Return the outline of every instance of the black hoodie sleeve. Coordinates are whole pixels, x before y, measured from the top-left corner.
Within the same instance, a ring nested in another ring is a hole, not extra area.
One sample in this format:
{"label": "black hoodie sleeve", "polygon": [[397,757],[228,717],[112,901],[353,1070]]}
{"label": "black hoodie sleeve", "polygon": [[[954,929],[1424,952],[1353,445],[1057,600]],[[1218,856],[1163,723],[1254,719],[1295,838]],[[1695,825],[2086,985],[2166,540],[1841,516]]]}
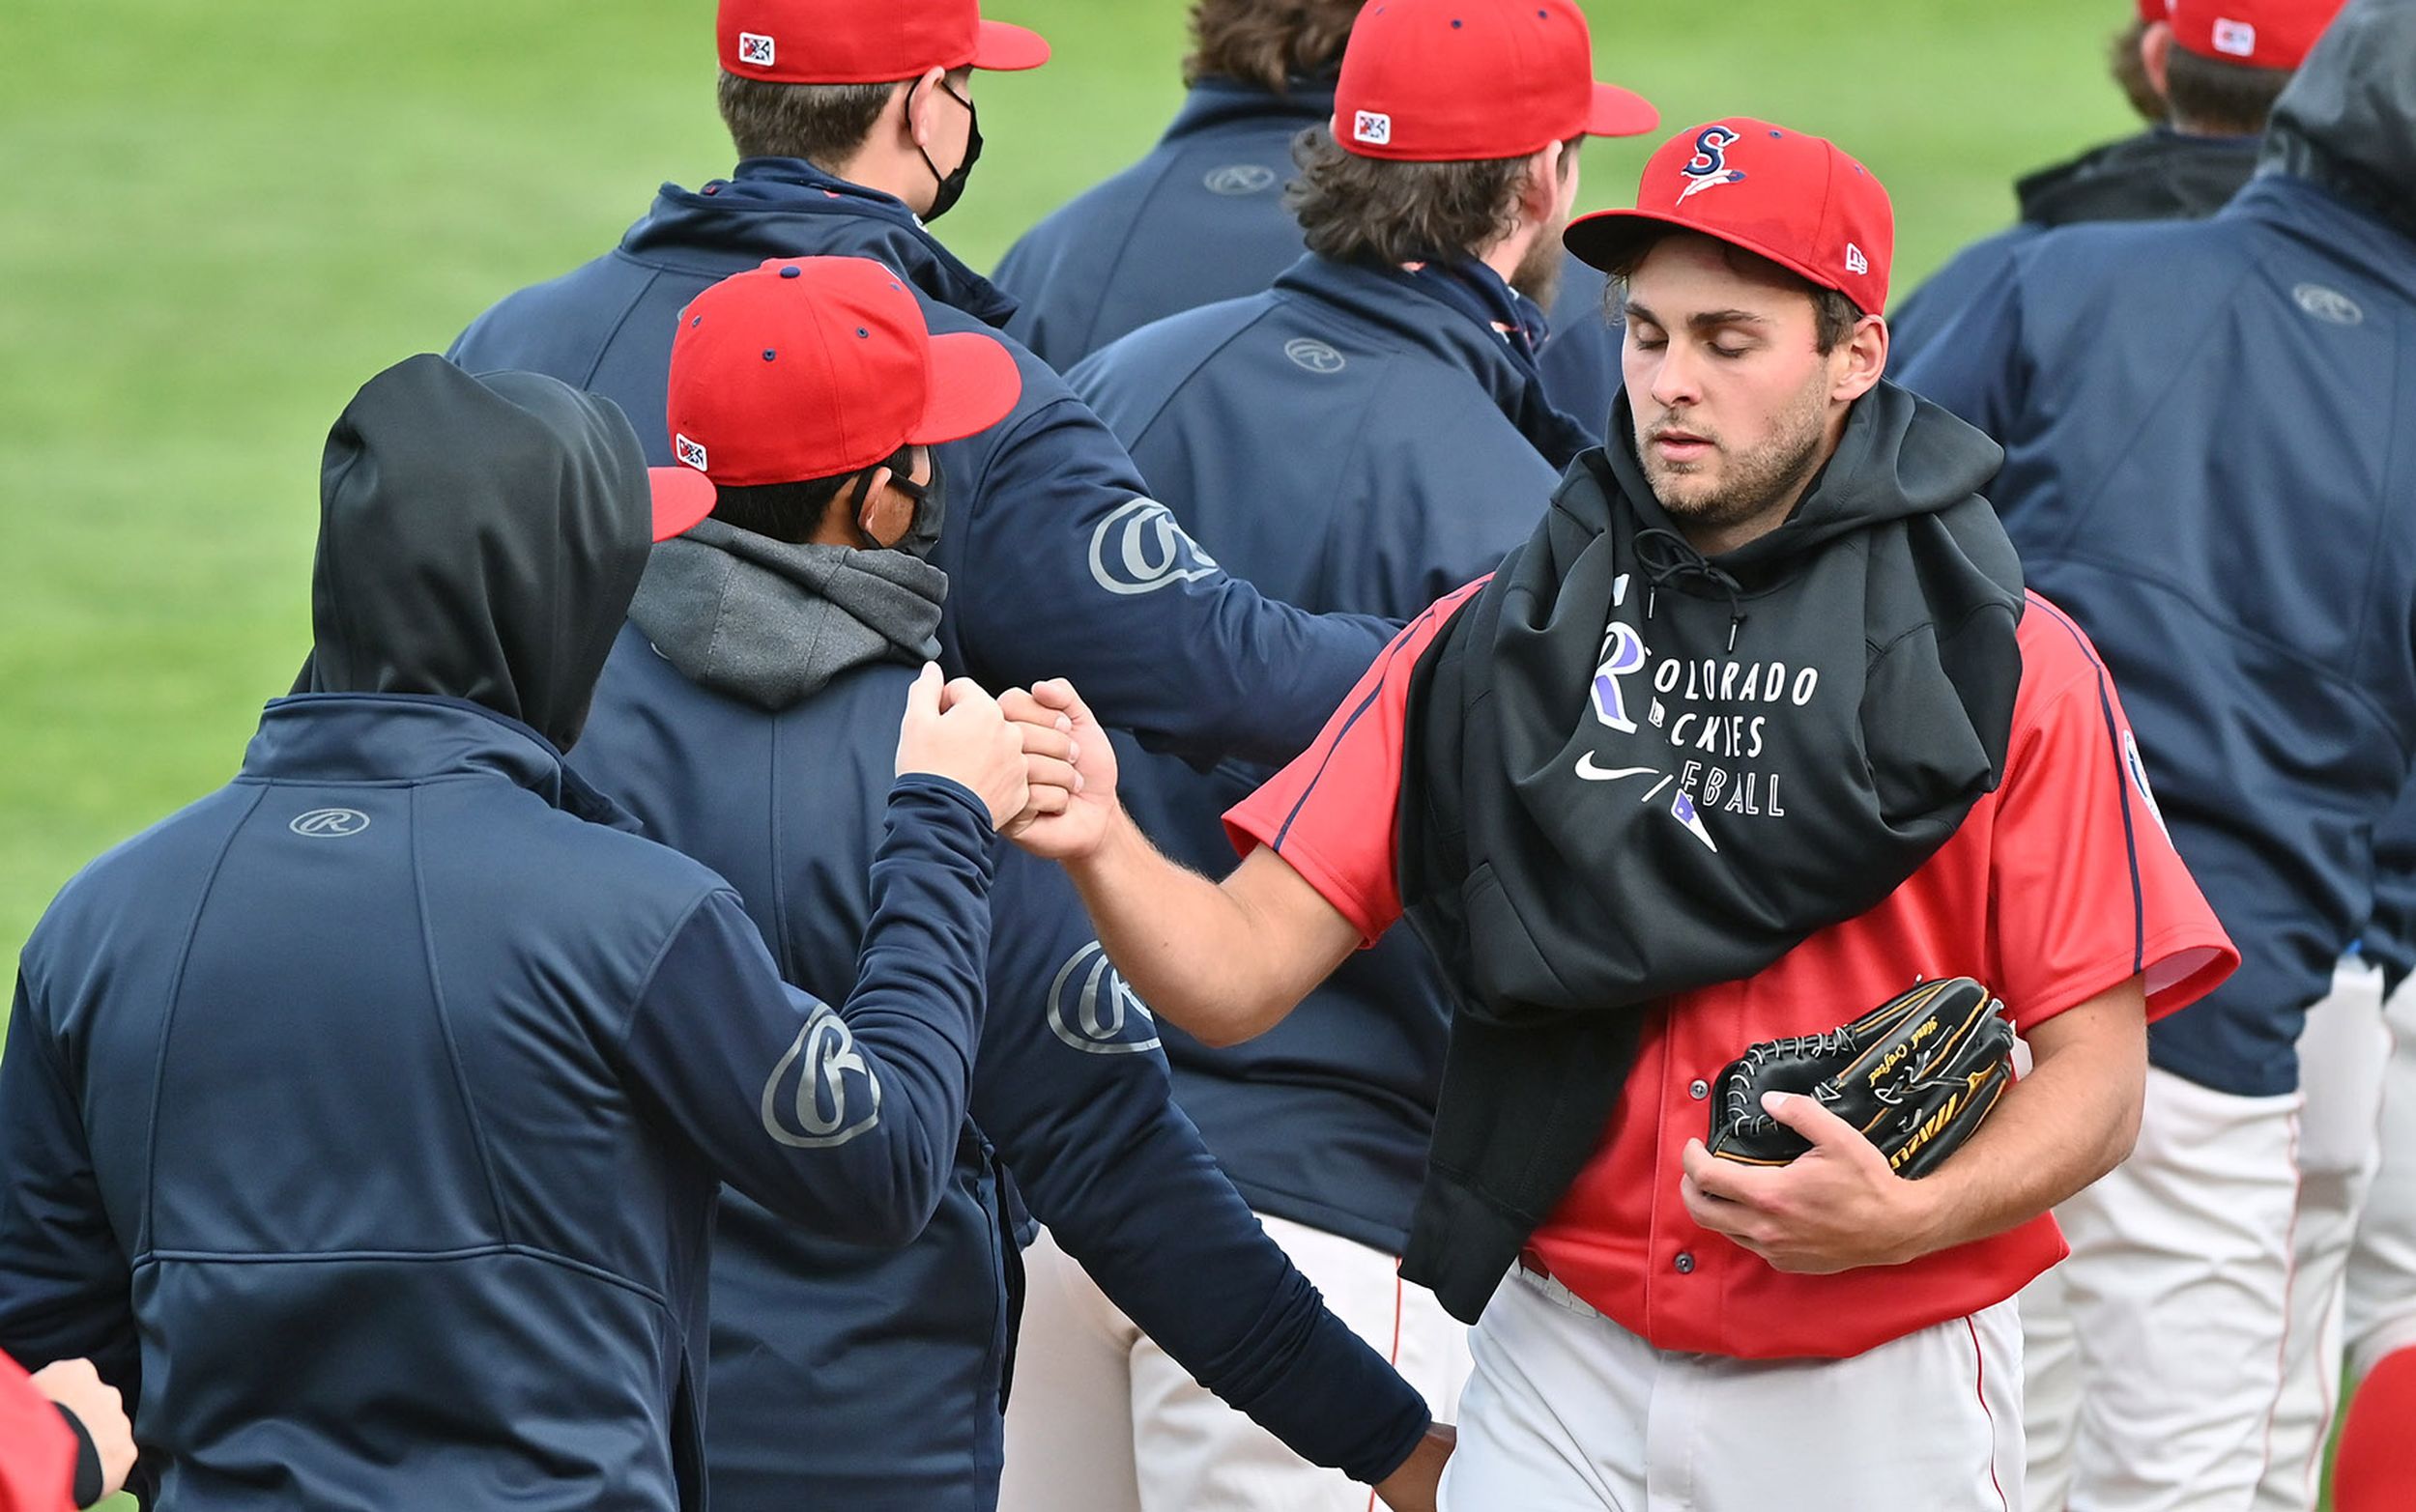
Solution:
{"label": "black hoodie sleeve", "polygon": [[983,1017],[994,842],[986,812],[963,787],[942,778],[902,778],[890,793],[887,834],[872,867],[873,912],[851,994],[837,1011],[786,984],[735,893],[718,890],[700,902],[664,951],[625,1031],[621,1059],[644,1105],[688,1139],[729,1184],[773,1212],[845,1242],[905,1244],[923,1229],[939,1200],[966,1113],[969,1070]]}

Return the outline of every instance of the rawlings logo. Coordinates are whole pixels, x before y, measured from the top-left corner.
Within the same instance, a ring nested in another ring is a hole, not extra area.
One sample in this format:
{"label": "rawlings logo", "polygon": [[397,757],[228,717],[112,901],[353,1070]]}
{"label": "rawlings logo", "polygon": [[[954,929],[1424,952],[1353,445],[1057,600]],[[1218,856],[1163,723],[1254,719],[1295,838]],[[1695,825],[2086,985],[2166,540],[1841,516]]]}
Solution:
{"label": "rawlings logo", "polygon": [[1208,578],[1220,570],[1214,559],[1188,537],[1167,507],[1152,499],[1136,496],[1103,520],[1093,532],[1088,560],[1095,583],[1109,592],[1127,595],[1146,593],[1172,584]]}
{"label": "rawlings logo", "polygon": [[1680,171],[1690,181],[1678,197],[1679,204],[1706,189],[1743,181],[1744,171],[1726,167],[1725,149],[1739,139],[1739,133],[1730,128],[1714,125],[1704,128],[1695,139],[1695,151]]}
{"label": "rawlings logo", "polygon": [[[846,1024],[826,1006],[819,1005],[791,1046],[778,1061],[762,1088],[759,1114],[763,1131],[780,1144],[794,1148],[825,1148],[844,1144],[877,1125],[881,1096],[881,1087],[859,1052]],[[791,1068],[803,1063],[787,1111],[791,1117],[784,1119],[779,1092]],[[851,1082],[866,1089],[868,1105],[859,1117],[850,1119],[849,1087]]]}
{"label": "rawlings logo", "polygon": [[1047,1013],[1048,1025],[1060,1041],[1075,1049],[1093,1054],[1145,1053],[1160,1046],[1153,1016],[1109,962],[1100,943],[1092,942],[1079,949],[1057,973],[1050,988]]}

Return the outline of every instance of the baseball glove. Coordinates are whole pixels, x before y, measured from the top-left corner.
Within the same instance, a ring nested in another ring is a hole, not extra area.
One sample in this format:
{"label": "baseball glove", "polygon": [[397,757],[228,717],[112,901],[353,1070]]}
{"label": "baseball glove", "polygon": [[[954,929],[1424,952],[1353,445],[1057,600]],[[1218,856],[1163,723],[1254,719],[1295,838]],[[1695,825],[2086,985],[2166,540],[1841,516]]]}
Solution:
{"label": "baseball glove", "polygon": [[1953,1154],[1987,1116],[2011,1079],[2012,1029],[1989,989],[1969,977],[1922,983],[1837,1031],[1757,1042],[1722,1072],[1714,1089],[1709,1152],[1715,1156],[1756,1165],[1785,1165],[1811,1148],[1807,1140],[1762,1110],[1764,1093],[1809,1094],[1862,1132],[1905,1178],[1923,1177]]}

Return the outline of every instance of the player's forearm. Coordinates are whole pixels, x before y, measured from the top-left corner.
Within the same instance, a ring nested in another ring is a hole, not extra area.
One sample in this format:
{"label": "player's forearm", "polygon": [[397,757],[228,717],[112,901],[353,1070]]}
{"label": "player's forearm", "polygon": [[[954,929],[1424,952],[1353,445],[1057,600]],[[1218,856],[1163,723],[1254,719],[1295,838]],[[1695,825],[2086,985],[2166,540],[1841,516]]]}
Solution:
{"label": "player's forearm", "polygon": [[1249,908],[1217,883],[1164,857],[1119,809],[1096,853],[1066,865],[1109,958],[1152,1012],[1212,1046],[1233,1044],[1271,1028],[1298,1000],[1298,991],[1285,998]]}
{"label": "player's forearm", "polygon": [[2128,1155],[2137,1136],[2144,1090],[2145,1049],[2143,1012],[2136,981],[2067,1012],[2074,1021],[2052,1020],[2034,1040],[2032,1071],[2007,1090],[1995,1112],[1961,1151],[1917,1184],[1929,1218],[1915,1256],[1991,1236],[2020,1225],[2078,1192],[2113,1169]]}

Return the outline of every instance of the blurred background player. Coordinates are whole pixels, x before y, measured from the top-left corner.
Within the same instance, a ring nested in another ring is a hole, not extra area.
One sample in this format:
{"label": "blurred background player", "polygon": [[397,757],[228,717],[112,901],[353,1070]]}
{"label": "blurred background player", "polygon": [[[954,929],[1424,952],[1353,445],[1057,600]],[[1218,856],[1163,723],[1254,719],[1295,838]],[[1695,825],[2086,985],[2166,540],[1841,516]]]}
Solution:
{"label": "blurred background player", "polygon": [[[2020,587],[2012,547],[1980,496],[2001,454],[1978,432],[1883,379],[1892,216],[1876,178],[1826,141],[1736,116],[1682,131],[1647,162],[1635,211],[1584,217],[1567,239],[1623,287],[1627,385],[1608,442],[1570,469],[1540,526],[1485,585],[1459,590],[1412,622],[1308,752],[1226,816],[1246,860],[1220,885],[1164,861],[1114,805],[1115,774],[1070,687],[1043,683],[1034,698],[1072,714],[1086,784],[1063,814],[1037,820],[1023,842],[1066,860],[1110,955],[1165,1016],[1217,1039],[1254,1033],[1406,911],[1449,973],[1457,998],[1432,1152],[1402,1270],[1478,1325],[1445,1508],[2001,1508],[2021,1496],[2015,1292],[2062,1253],[2047,1207],[2118,1161],[2137,1124],[2147,1013],[2177,1010],[2225,976],[2236,958],[2162,834],[2132,821],[2144,806],[2111,681],[2071,621]],[[1813,1098],[1772,1098],[1767,1109],[1818,1147],[1783,1169],[1747,1169],[1704,1153],[1711,1077],[1755,1041],[1827,1031],[1913,983],[1984,964],[2032,1046],[2033,1068],[1953,1160],[1913,1183]]]}
{"label": "blurred background player", "polygon": [[89,1359],[57,1360],[29,1376],[15,1361],[0,1352],[0,1512],[57,1512],[91,1506],[121,1489],[134,1463],[136,1451],[121,1393],[101,1379]]}
{"label": "blurred background player", "polygon": [[[1310,248],[1264,292],[1177,315],[1118,339],[1075,367],[1069,382],[1113,430],[1191,535],[1264,590],[1305,608],[1405,618],[1490,568],[1532,530],[1557,476],[1592,440],[1547,399],[1514,288],[1545,293],[1566,255],[1560,241],[1577,187],[1577,141],[1650,128],[1651,105],[1595,78],[1585,18],[1569,0],[1390,0],[1361,16],[1331,99],[1338,138],[1322,123],[1306,128],[1290,197]],[[1444,983],[1422,947],[1404,933],[1351,961],[1282,1024],[1245,1044],[1215,1050],[1171,1026],[1165,1033],[1181,1102],[1266,1225],[1337,1311],[1400,1368],[1447,1419],[1466,1372],[1465,1328],[1397,1271],[1428,1140],[1449,1016]],[[1003,1504],[1025,1512],[1249,1506],[1358,1508],[1366,1494],[1308,1467],[1210,1397],[1054,1243],[1035,1245]],[[1197,869],[1230,865],[1219,815],[1255,785],[1231,767],[1208,775],[1123,741],[1118,755],[1127,808],[1166,851]]]}
{"label": "blurred background player", "polygon": [[[1049,56],[1037,34],[981,16],[973,0],[910,0],[876,7],[854,0],[723,0],[718,22],[721,112],[741,160],[731,177],[693,190],[668,185],[615,249],[558,278],[512,295],[478,318],[453,347],[460,362],[545,371],[611,396],[643,420],[650,458],[673,461],[663,417],[665,378],[678,311],[709,284],[773,257],[861,255],[886,264],[912,287],[934,331],[997,333],[1016,304],[954,257],[926,226],[957,204],[983,147],[971,99],[974,70],[1031,70]],[[1214,760],[1232,754],[1278,761],[1297,753],[1380,645],[1388,626],[1308,616],[1267,600],[1200,555],[1148,490],[1119,444],[1044,362],[1003,337],[1021,371],[1021,396],[1000,422],[939,449],[941,471],[957,481],[957,524],[934,550],[952,585],[938,631],[941,662],[996,687],[1070,672],[1091,679],[1104,715],[1153,745]]]}
{"label": "blurred background player", "polygon": [[[2199,1509],[2308,1504],[2329,1371],[2313,1356],[2317,1332],[2287,1324],[2294,1287],[2293,1232],[2305,1191],[2354,1216],[2347,1182],[2303,1183],[2303,1172],[2370,1158],[2372,1103],[2334,1095],[2303,1124],[2296,1041],[2373,910],[2377,843],[2388,841],[2416,744],[2416,480],[2402,442],[2416,282],[2416,3],[2359,0],[2341,13],[2277,102],[2258,178],[2210,220],[2187,225],[2069,227],[2035,239],[1948,320],[1904,379],[2001,439],[2008,460],[1991,495],[2024,555],[2026,576],[2100,637],[2157,762],[2163,819],[2243,951],[2242,970],[2203,1004],[2153,1031],[2147,1114],[2139,1150],[2120,1171],[2059,1209],[2075,1250],[2055,1297],[2026,1298],[2026,1325],[2052,1326],[2029,1354],[2040,1487],[2060,1489],[2062,1448],[2049,1428],[2077,1412],[2069,1469],[2074,1506]],[[2337,1009],[2374,1061],[2371,979]],[[2331,1260],[2308,1272],[2337,1278],[2346,1225],[2329,1221]],[[2317,1114],[2347,1137],[2311,1143]]]}
{"label": "blurred background player", "polygon": [[2046,229],[2085,222],[2203,218],[2231,197],[2250,178],[2273,102],[2342,0],[2141,0],[2141,17],[2127,57],[2160,107],[2148,128],[2017,181],[2018,224],[1967,248],[1904,300],[1890,321],[1899,357],[1910,362],[1970,297],[2002,275],[2013,249]]}
{"label": "blurred background player", "polygon": [[[1007,328],[1059,371],[1144,324],[1206,303],[1259,293],[1305,250],[1303,235],[1285,196],[1299,167],[1294,153],[1303,131],[1334,124],[1336,75],[1360,0],[1196,0],[1190,16],[1194,49],[1184,62],[1187,103],[1156,147],[1141,159],[1045,217],[1011,247],[993,275],[1021,306]],[[1617,340],[1604,320],[1602,278],[1574,258],[1560,258],[1520,286],[1551,311],[1539,361],[1554,402],[1598,438],[1617,381]],[[1650,118],[1608,135],[1650,130]],[[1526,317],[1541,329],[1540,310]]]}
{"label": "blurred background player", "polygon": [[168,1507],[700,1508],[707,1252],[715,1193],[725,1181],[789,1219],[865,1243],[904,1243],[931,1217],[951,1166],[982,1010],[994,826],[1018,818],[1028,797],[1021,737],[970,683],[944,714],[931,670],[903,719],[875,885],[880,923],[837,1012],[788,987],[729,884],[694,861],[631,834],[629,817],[563,766],[654,538],[693,525],[711,494],[694,474],[649,477],[628,421],[608,402],[535,374],[473,375],[426,355],[371,379],[328,436],[312,596],[314,643],[297,695],[270,703],[236,780],[93,863],[62,891],[23,952],[0,1073],[0,1348],[29,1364],[89,1356],[134,1411],[146,1495]]}
{"label": "blurred background player", "polygon": [[[712,1368],[705,1441],[712,1504],[725,1512],[818,1505],[935,1512],[994,1504],[1005,1392],[1051,1406],[1013,1348],[1021,1283],[1012,1187],[1197,1375],[1303,1453],[1430,1505],[1440,1444],[1401,1474],[1430,1418],[1417,1392],[1330,1315],[1264,1234],[1170,1098],[1154,1022],[1104,959],[1058,869],[1011,852],[992,889],[989,1014],[972,1072],[971,1113],[937,1214],[904,1251],[871,1251],[794,1226],[735,1191],[723,1194],[712,1262]],[[843,988],[877,927],[870,871],[878,849],[891,727],[932,644],[948,583],[927,558],[951,523],[936,448],[1005,414],[1021,386],[1015,359],[995,338],[968,332],[928,336],[920,307],[895,273],[865,258],[815,258],[775,263],[714,284],[687,307],[670,362],[669,404],[676,451],[715,482],[714,514],[657,550],[601,681],[577,767],[664,841],[731,877],[788,977],[807,990]],[[1039,762],[1071,782],[1062,733],[1030,726]]]}

